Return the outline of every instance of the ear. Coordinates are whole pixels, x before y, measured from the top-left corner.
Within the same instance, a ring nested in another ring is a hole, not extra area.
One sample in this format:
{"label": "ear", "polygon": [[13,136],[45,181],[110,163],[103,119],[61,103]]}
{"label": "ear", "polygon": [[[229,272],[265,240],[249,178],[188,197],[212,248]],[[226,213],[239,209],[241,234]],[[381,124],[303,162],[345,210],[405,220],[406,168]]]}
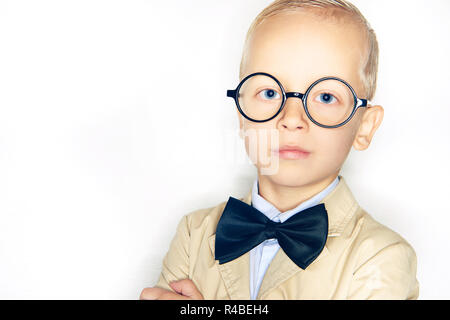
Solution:
{"label": "ear", "polygon": [[365,111],[362,117],[361,122],[355,137],[353,144],[354,149],[361,151],[367,149],[369,146],[376,131],[380,125],[383,119],[384,113],[384,109],[379,105],[373,106],[369,105]]}

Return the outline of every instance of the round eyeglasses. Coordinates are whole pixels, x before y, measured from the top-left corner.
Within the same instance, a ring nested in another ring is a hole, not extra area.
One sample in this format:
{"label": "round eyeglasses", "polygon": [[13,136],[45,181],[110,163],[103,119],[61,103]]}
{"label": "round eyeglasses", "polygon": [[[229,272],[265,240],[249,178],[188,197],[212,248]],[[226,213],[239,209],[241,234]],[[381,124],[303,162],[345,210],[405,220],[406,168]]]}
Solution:
{"label": "round eyeglasses", "polygon": [[305,112],[309,119],[315,124],[321,127],[328,128],[336,128],[342,126],[351,120],[357,109],[361,107],[367,107],[368,100],[358,98],[354,90],[348,83],[341,79],[336,77],[326,77],[319,79],[310,85],[304,94],[297,92],[286,92],[280,82],[273,76],[267,73],[262,72],[258,72],[246,76],[239,84],[235,90],[227,90],[227,96],[233,98],[240,113],[247,119],[254,122],[265,122],[273,119],[280,113],[285,105],[287,98],[296,97],[302,100]]}

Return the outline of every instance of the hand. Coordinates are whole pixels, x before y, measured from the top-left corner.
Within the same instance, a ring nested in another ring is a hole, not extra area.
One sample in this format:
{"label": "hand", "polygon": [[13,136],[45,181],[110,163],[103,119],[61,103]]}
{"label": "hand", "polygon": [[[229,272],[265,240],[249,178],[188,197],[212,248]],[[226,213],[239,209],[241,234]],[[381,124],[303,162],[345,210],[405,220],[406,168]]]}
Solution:
{"label": "hand", "polygon": [[176,293],[169,290],[164,289],[155,287],[143,289],[140,296],[140,300],[204,300],[203,296],[192,281],[193,280],[187,279],[182,279],[182,280],[170,282],[169,285]]}

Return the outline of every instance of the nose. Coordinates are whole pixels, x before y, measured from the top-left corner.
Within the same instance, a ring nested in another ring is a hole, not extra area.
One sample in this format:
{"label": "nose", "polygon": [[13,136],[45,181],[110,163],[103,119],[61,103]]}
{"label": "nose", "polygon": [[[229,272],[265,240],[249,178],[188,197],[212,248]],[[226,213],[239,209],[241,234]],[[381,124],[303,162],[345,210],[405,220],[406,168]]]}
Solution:
{"label": "nose", "polygon": [[281,113],[280,124],[284,129],[293,130],[305,128],[308,126],[308,118],[304,109],[303,100],[302,101],[303,94],[296,92],[291,92],[286,94],[286,99],[284,107]]}

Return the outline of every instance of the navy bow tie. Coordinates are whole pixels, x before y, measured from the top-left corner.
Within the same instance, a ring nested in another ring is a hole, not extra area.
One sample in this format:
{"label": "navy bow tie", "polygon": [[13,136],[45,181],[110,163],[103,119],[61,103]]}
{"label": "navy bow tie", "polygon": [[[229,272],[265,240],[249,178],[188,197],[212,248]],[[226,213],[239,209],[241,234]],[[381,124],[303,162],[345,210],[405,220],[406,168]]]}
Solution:
{"label": "navy bow tie", "polygon": [[323,249],[327,239],[328,229],[328,217],[325,205],[321,203],[297,213],[282,223],[273,222],[257,209],[244,202],[230,196],[216,228],[215,251],[215,258],[221,264],[228,262],[237,258],[249,251],[256,246],[267,239],[276,238],[280,246],[289,258],[301,268],[306,269],[310,263],[314,261]]}

